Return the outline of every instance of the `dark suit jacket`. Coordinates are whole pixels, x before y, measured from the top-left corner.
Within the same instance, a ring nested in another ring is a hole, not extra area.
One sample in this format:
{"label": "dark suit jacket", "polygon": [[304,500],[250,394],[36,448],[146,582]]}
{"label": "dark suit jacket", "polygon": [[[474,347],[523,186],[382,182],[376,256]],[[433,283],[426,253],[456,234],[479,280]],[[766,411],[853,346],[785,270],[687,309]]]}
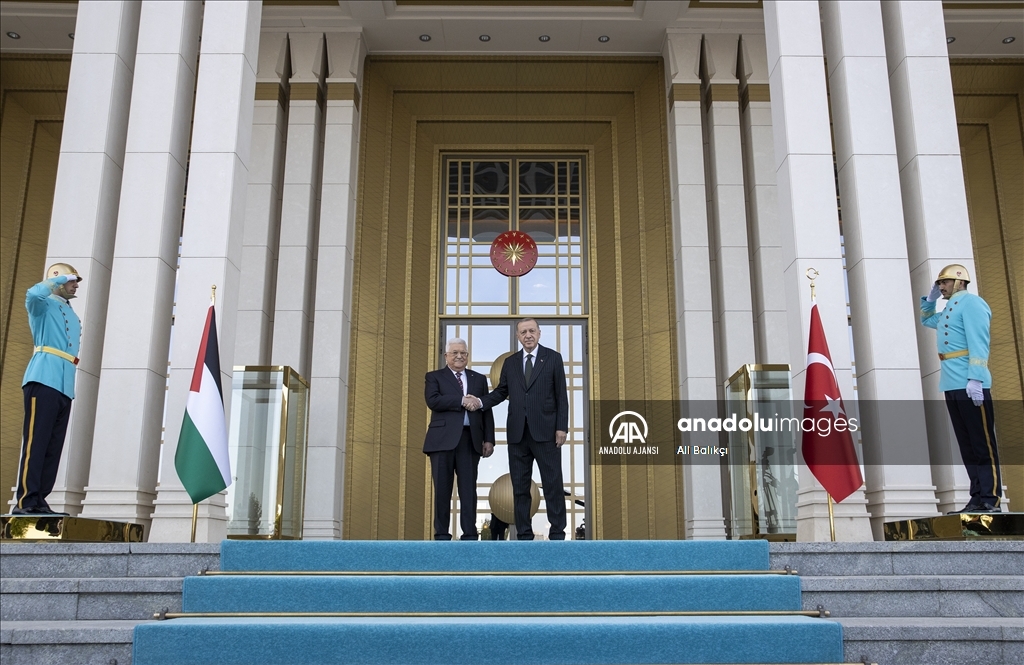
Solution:
{"label": "dark suit jacket", "polygon": [[563,359],[559,353],[549,348],[538,345],[535,352],[534,368],[528,386],[524,374],[524,354],[522,350],[510,356],[504,361],[498,386],[481,400],[487,410],[507,399],[509,403],[507,422],[507,442],[513,444],[521,442],[527,422],[534,441],[554,441],[556,431],[568,431],[568,399]]}
{"label": "dark suit jacket", "polygon": [[[463,393],[451,369],[447,367],[427,373],[425,377],[425,400],[432,413],[423,448],[424,453],[453,450],[457,447],[463,431],[465,410],[462,405]],[[493,413],[489,410],[473,412],[469,412],[469,420],[474,449],[478,454],[482,454],[482,443],[495,441]],[[483,374],[466,369],[463,376],[470,394],[478,396],[487,394],[487,379]]]}

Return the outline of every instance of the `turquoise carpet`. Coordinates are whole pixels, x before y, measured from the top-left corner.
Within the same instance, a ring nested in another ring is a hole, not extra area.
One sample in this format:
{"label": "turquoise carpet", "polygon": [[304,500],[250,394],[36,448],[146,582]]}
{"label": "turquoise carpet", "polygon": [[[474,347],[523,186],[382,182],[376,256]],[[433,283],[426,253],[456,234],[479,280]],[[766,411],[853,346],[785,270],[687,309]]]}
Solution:
{"label": "turquoise carpet", "polygon": [[[139,625],[134,632],[134,665],[235,664],[424,664],[631,663],[837,663],[843,660],[840,624],[793,613],[801,609],[799,577],[756,572],[769,570],[767,542],[628,541],[434,542],[357,541],[279,542],[224,541],[220,569],[236,574],[187,577],[183,590],[183,613],[196,615]],[[224,613],[257,613],[262,616],[207,616]]]}

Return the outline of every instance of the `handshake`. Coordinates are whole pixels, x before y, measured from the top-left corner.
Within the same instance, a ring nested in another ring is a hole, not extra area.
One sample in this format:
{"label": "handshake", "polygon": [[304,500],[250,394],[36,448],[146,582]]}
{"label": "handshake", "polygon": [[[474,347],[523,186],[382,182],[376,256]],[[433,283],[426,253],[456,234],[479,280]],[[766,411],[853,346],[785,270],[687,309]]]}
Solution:
{"label": "handshake", "polygon": [[462,401],[462,407],[469,411],[475,411],[483,408],[482,402],[479,398],[472,395],[465,395]]}

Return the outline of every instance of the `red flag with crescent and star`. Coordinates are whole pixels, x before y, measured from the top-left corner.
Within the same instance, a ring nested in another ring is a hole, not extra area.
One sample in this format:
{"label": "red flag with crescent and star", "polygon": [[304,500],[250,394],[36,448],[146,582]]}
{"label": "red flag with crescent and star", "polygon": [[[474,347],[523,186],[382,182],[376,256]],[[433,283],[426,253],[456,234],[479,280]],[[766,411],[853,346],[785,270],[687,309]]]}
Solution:
{"label": "red flag with crescent and star", "polygon": [[814,476],[828,492],[836,502],[840,502],[857,490],[864,483],[850,429],[850,424],[838,385],[827,342],[816,303],[812,303],[811,311],[804,400],[803,423],[812,420],[812,427],[802,426],[802,452],[805,462]]}

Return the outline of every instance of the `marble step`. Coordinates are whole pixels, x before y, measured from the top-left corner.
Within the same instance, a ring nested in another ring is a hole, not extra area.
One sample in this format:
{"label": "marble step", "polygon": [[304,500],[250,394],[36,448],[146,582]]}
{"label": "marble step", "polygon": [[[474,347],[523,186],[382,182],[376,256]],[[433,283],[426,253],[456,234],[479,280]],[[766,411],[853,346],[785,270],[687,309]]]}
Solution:
{"label": "marble step", "polygon": [[182,577],[125,578],[58,578],[54,579],[32,578],[0,579],[0,621],[53,621],[142,620],[151,618],[154,613],[166,608],[170,611],[180,611],[182,604]]}
{"label": "marble step", "polygon": [[[1016,618],[894,617],[877,618],[863,617],[832,618],[844,627],[844,661],[850,663],[876,663],[880,665],[998,665],[1024,662],[1024,625]],[[82,665],[98,663],[105,665],[131,665],[132,638],[135,625],[150,622],[117,621],[0,621],[0,661],[7,665]]]}
{"label": "marble step", "polygon": [[0,661],[5,665],[132,665],[132,643],[135,627],[142,621],[122,620],[101,621],[0,621]]}
{"label": "marble step", "polygon": [[204,568],[215,570],[219,569],[220,543],[56,543],[1,542],[0,547],[0,578],[66,578],[71,573],[80,578],[149,577],[182,577],[196,574]]}
{"label": "marble step", "polygon": [[848,663],[874,663],[881,665],[1017,665],[1024,662],[1024,623],[1017,617],[1003,618],[980,617],[972,618],[929,617],[849,617],[834,619],[844,627],[844,661]]}
{"label": "marble step", "polygon": [[801,577],[802,600],[804,609],[814,609],[821,604],[835,617],[890,617],[894,616],[965,617],[1024,617],[1024,575],[955,576],[907,575],[903,576],[841,576]]}
{"label": "marble step", "polygon": [[790,565],[801,577],[834,576],[965,575],[1005,575],[1008,571],[1024,571],[1024,541],[942,542],[904,541],[875,542],[770,543],[770,569],[782,569]]}

